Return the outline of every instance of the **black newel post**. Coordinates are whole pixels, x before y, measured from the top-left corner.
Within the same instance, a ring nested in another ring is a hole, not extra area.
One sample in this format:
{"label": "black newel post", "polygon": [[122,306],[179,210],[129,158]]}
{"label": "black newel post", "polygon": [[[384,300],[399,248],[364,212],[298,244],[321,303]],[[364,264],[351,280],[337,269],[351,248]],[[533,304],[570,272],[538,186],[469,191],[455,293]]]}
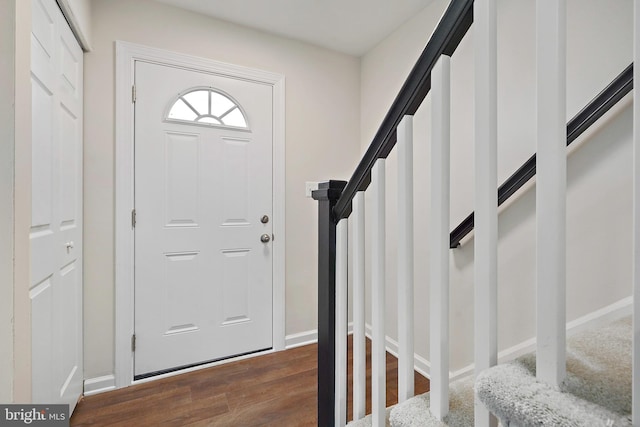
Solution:
{"label": "black newel post", "polygon": [[337,221],[333,213],[333,209],[347,182],[343,181],[331,181],[318,184],[320,189],[313,191],[313,198],[319,202],[318,220],[318,348],[318,427],[334,427],[335,393],[335,305],[336,228]]}

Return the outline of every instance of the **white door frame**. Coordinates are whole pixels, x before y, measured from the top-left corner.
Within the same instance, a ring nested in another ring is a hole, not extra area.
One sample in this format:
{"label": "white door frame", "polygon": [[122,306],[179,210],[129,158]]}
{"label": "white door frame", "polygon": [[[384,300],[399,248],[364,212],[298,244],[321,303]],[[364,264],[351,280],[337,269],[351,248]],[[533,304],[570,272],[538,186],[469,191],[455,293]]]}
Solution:
{"label": "white door frame", "polygon": [[201,71],[267,84],[273,86],[273,305],[273,351],[284,350],[285,344],[285,78],[281,75],[220,62],[212,60],[120,41],[116,41],[116,87],[115,218],[115,380],[116,389],[134,384],[133,355],[130,342],[134,331],[134,234],[131,222],[131,214],[134,204],[134,105],[132,101],[132,88],[134,84],[134,67],[137,60]]}

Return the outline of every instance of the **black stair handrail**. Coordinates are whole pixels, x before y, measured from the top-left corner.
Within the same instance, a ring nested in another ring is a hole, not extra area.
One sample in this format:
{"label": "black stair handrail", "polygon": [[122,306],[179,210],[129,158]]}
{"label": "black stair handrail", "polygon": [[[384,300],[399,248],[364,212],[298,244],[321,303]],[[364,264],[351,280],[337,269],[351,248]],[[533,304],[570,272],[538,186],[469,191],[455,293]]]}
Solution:
{"label": "black stair handrail", "polygon": [[[633,89],[633,62],[567,123],[567,147]],[[499,207],[536,174],[536,154],[534,154],[498,188],[498,205]],[[474,229],[474,215],[472,211],[450,234],[450,248],[455,248],[459,246],[461,240]]]}
{"label": "black stair handrail", "polygon": [[473,21],[473,0],[452,0],[422,53],[406,80],[383,121],[372,142],[348,182],[334,208],[334,216],[336,221],[348,217],[351,212],[352,201],[357,191],[365,191],[371,180],[371,170],[377,160],[381,158],[386,158],[396,144],[396,129],[402,119],[406,115],[413,115],[419,107],[430,90],[431,78],[431,71],[442,54],[451,56],[470,27]]}
{"label": "black stair handrail", "polygon": [[397,137],[396,129],[405,115],[413,115],[429,92],[431,84],[431,72],[441,55],[451,56],[470,27],[473,21],[473,0],[451,0],[442,18],[391,106],[374,138],[348,183],[343,181],[330,181],[321,183],[318,189],[312,192],[312,197],[318,201],[318,405],[318,426],[331,427],[335,426],[335,369],[336,335],[335,324],[336,306],[335,302],[336,288],[335,272],[336,266],[336,226],[340,220],[349,216],[352,209],[352,201],[356,193],[367,188],[371,180],[371,171],[376,161],[381,158],[386,158],[395,145]]}

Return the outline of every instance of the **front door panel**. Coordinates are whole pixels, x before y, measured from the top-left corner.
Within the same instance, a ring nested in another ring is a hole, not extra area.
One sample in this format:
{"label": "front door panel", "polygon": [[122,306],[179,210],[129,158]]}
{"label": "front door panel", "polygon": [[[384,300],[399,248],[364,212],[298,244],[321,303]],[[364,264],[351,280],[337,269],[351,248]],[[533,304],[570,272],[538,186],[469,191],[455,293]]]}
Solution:
{"label": "front door panel", "polygon": [[271,242],[261,242],[261,234],[271,235],[271,222],[261,223],[261,217],[272,213],[272,86],[228,77],[136,61],[135,146],[135,332],[136,336],[135,373],[138,377],[272,347],[272,257]]}

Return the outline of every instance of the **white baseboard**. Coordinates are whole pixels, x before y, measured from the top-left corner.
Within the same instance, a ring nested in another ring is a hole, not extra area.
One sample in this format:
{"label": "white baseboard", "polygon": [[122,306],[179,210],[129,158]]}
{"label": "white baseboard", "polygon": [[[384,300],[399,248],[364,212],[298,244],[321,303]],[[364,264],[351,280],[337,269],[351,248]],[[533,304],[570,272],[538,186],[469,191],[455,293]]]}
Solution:
{"label": "white baseboard", "polygon": [[[590,313],[586,315],[567,323],[567,337],[583,331],[600,327],[619,319],[632,313],[633,305],[633,297],[630,296],[603,308]],[[536,339],[532,338],[523,342],[499,352],[498,357],[498,363],[503,363],[508,362],[528,353],[535,351],[536,343]],[[473,374],[475,365],[471,364],[463,368],[450,373],[450,381],[454,381],[469,375]]]}
{"label": "white baseboard", "polygon": [[[317,343],[318,333],[316,329],[289,335],[286,336],[285,343],[286,341],[285,349],[291,349],[305,345]],[[427,378],[429,378],[430,364],[427,360],[415,353],[414,365],[416,371]],[[398,342],[386,335],[386,350],[397,358],[398,354]],[[371,340],[371,326],[367,323],[365,326],[365,335]],[[351,321],[348,326],[348,333],[350,336],[353,332],[353,324]]]}
{"label": "white baseboard", "polygon": [[315,330],[306,331],[294,334],[288,335],[285,338],[285,349],[290,349],[306,345],[311,344],[317,343],[318,335],[317,329],[313,329]]}
{"label": "white baseboard", "polygon": [[[416,353],[414,353],[414,369],[426,378],[430,379],[430,362]],[[385,343],[386,351],[393,355],[394,357],[398,358],[398,343],[389,336],[385,336]],[[367,324],[365,326],[365,334],[370,340],[372,335],[372,330],[371,325]]]}
{"label": "white baseboard", "polygon": [[633,297],[630,296],[617,302],[588,314],[570,322],[567,325],[567,336],[587,330],[604,326],[621,318],[632,314],[633,308]]}
{"label": "white baseboard", "polygon": [[[603,326],[632,313],[633,297],[627,297],[617,302],[567,323],[567,336],[586,330]],[[536,340],[532,338],[499,352],[498,359],[500,363],[508,362],[535,350]],[[311,330],[286,336],[286,349],[289,349],[309,344],[317,343],[317,330]],[[414,354],[414,362],[415,370],[425,377],[430,379],[430,362],[418,354]],[[450,372],[450,381],[454,381],[474,373],[474,365],[470,364],[458,370]],[[398,342],[386,335],[385,340],[386,350],[397,358],[398,355]],[[372,331],[371,325],[365,324],[365,335],[371,339]],[[349,335],[353,332],[353,324],[349,323]]]}
{"label": "white baseboard", "polygon": [[84,380],[84,395],[88,396],[101,393],[112,390],[115,390],[115,376],[112,374],[103,376]]}
{"label": "white baseboard", "polygon": [[[285,349],[290,349],[310,344],[314,344],[317,343],[318,337],[318,333],[317,329],[302,332],[289,335],[285,336]],[[353,325],[351,321],[348,325],[348,335],[352,334],[353,330]]]}
{"label": "white baseboard", "polygon": [[[96,394],[115,389],[115,379],[114,375],[109,375],[85,380],[84,385],[84,395],[89,396],[89,395]],[[134,381],[133,384],[141,383],[151,381],[185,373],[235,361],[241,360],[259,355],[271,353],[274,350],[270,350],[243,356],[235,358],[211,363],[152,377],[146,379]],[[285,336],[285,348],[286,350],[310,344],[317,343],[317,331],[315,329]]]}

